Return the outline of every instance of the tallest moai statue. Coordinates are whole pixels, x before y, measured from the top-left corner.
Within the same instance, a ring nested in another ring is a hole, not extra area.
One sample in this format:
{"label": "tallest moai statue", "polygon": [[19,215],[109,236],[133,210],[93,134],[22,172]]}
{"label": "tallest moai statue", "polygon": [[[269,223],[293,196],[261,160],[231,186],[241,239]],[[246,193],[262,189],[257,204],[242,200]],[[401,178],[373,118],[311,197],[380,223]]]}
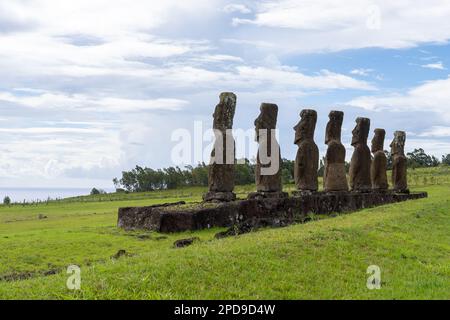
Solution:
{"label": "tallest moai statue", "polygon": [[331,111],[329,115],[329,121],[327,125],[325,142],[328,146],[327,152],[325,158],[324,187],[325,192],[329,192],[348,191],[348,184],[346,176],[345,161],[346,152],[345,148],[341,142],[341,135],[344,113],[340,111]]}
{"label": "tallest moai statue", "polygon": [[204,201],[232,201],[236,199],[236,196],[233,192],[235,184],[234,179],[235,151],[235,142],[232,133],[233,122],[236,106],[236,95],[233,93],[225,92],[220,95],[220,102],[216,107],[213,116],[214,120],[213,125],[215,140],[214,148],[211,155],[211,162],[209,168],[209,192],[203,196]]}
{"label": "tallest moai statue", "polygon": [[317,111],[305,109],[300,112],[301,120],[294,128],[295,132],[295,139],[294,143],[298,145],[298,152],[295,161],[294,173],[296,188],[302,193],[307,193],[316,192],[318,189],[318,174],[319,154],[319,150],[314,140],[314,136],[317,120]]}
{"label": "tallest moai statue", "polygon": [[288,195],[282,191],[281,162],[282,164],[280,149],[275,133],[278,114],[278,105],[270,103],[262,103],[260,109],[260,114],[255,121],[256,140],[258,143],[258,151],[255,172],[255,179],[257,192],[249,194],[249,199],[262,198],[283,198]]}

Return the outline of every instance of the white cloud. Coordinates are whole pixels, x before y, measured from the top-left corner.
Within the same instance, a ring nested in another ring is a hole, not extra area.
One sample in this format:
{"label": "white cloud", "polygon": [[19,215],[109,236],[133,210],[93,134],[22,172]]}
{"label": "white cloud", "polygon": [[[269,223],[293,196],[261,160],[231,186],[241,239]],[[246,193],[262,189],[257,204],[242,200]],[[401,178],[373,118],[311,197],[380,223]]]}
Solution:
{"label": "white cloud", "polygon": [[444,70],[446,69],[443,64],[442,62],[435,62],[437,63],[433,63],[422,65],[423,68],[434,69],[440,70]]}
{"label": "white cloud", "polygon": [[242,4],[229,4],[224,7],[224,12],[229,13],[240,12],[238,13],[246,14],[251,13],[251,9],[250,9],[246,6]]}
{"label": "white cloud", "polygon": [[4,4],[0,7],[7,12],[11,21],[28,21],[38,26],[40,31],[49,34],[82,34],[94,35],[105,38],[158,28],[168,22],[172,18],[195,13],[202,14],[215,12],[214,3],[206,0],[187,0],[183,1],[171,0],[160,1],[154,0],[135,0],[131,3],[125,0],[79,0],[69,3],[57,2],[50,0],[34,0],[28,1],[20,0]]}
{"label": "white cloud", "polygon": [[39,95],[29,96],[19,96],[8,93],[0,93],[0,101],[5,101],[19,104],[27,107],[36,108],[40,110],[49,109],[62,109],[64,110],[75,109],[79,111],[114,112],[135,112],[149,110],[163,110],[174,111],[179,110],[189,103],[183,100],[166,98],[150,99],[131,99],[108,97],[99,97],[83,95],[82,94],[68,95],[61,93],[44,93]]}
{"label": "white cloud", "polygon": [[78,128],[70,128],[64,127],[60,128],[56,127],[32,127],[28,128],[0,128],[0,132],[4,133],[19,134],[42,135],[68,134],[95,134],[102,133],[102,130],[98,129]]}
{"label": "white cloud", "polygon": [[284,66],[277,68],[258,67],[254,68],[250,67],[238,67],[239,74],[245,82],[249,81],[259,83],[267,82],[282,86],[292,86],[300,88],[315,89],[348,89],[371,90],[375,90],[375,87],[364,81],[360,81],[344,75],[331,72],[328,70],[323,70],[316,75],[312,76],[305,75],[296,71],[295,69]]}
{"label": "white cloud", "polygon": [[357,69],[354,69],[350,71],[350,74],[355,75],[363,76],[367,76],[375,70],[371,69],[368,69],[361,68]]}
{"label": "white cloud", "polygon": [[[260,3],[256,8],[254,16],[246,19],[238,18],[233,19],[233,25],[242,27],[239,39],[257,41],[262,40],[276,44],[279,49],[289,52],[310,52],[333,51],[372,47],[391,48],[395,49],[412,47],[426,42],[441,43],[447,42],[450,38],[450,6],[447,0],[432,0],[424,2],[410,0],[398,1],[376,0],[352,0],[344,1],[324,0],[320,1],[310,0],[271,0]],[[264,32],[256,33],[254,27],[263,28]]]}
{"label": "white cloud", "polygon": [[362,108],[369,110],[384,110],[409,112],[413,111],[432,112],[438,113],[443,120],[450,121],[450,115],[448,111],[450,108],[450,77],[446,79],[429,81],[422,85],[411,89],[403,94],[399,93],[381,96],[364,96],[353,99],[347,103],[349,105]]}
{"label": "white cloud", "polygon": [[448,126],[434,126],[418,135],[421,137],[450,137],[450,127]]}

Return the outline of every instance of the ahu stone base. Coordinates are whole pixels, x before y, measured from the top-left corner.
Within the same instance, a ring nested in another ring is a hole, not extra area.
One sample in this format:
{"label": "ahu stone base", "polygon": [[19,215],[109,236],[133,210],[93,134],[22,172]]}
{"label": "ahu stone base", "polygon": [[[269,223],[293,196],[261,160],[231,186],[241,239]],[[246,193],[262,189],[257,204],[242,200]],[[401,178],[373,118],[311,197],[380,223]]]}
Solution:
{"label": "ahu stone base", "polygon": [[347,192],[337,193],[324,193],[320,192],[291,197],[270,198],[242,200],[220,203],[176,204],[166,204],[158,206],[120,208],[118,215],[118,227],[128,230],[136,230],[140,229],[168,233],[180,232],[190,230],[197,230],[215,227],[228,227],[245,224],[255,228],[262,227],[279,227],[306,221],[310,213],[319,214],[346,213],[381,205],[428,197],[427,193],[418,193],[404,194],[389,192],[351,193]]}

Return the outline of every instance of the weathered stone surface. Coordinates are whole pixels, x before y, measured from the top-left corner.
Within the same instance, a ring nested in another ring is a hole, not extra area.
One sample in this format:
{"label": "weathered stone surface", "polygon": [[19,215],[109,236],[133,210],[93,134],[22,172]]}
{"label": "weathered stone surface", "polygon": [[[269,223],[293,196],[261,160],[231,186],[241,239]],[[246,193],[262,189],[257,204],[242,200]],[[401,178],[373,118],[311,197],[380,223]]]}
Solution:
{"label": "weathered stone surface", "polygon": [[279,199],[286,198],[290,195],[288,193],[284,192],[276,192],[270,191],[272,192],[259,191],[261,192],[255,192],[251,193],[248,195],[248,199]]}
{"label": "weathered stone surface", "polygon": [[295,139],[294,144],[298,144],[298,152],[295,160],[294,173],[295,183],[298,190],[303,191],[309,191],[314,192],[318,190],[318,181],[319,151],[318,147],[314,141],[314,136],[317,120],[317,111],[305,109],[300,112],[301,121],[294,127],[295,133]]}
{"label": "weathered stone surface", "polygon": [[346,175],[345,162],[346,151],[345,148],[341,142],[341,130],[343,121],[344,113],[340,111],[331,111],[329,115],[329,121],[327,125],[325,142],[328,146],[327,152],[325,158],[324,185],[324,190],[327,192],[331,192],[348,191],[348,184]]}
{"label": "weathered stone surface", "polygon": [[236,194],[232,192],[221,192],[211,191],[203,195],[203,200],[207,202],[220,202],[224,201],[227,202],[236,200]]}
{"label": "weathered stone surface", "polygon": [[356,121],[357,125],[352,132],[353,135],[352,140],[352,145],[354,148],[354,152],[352,156],[349,173],[350,179],[350,190],[358,192],[369,192],[372,190],[371,175],[371,153],[369,147],[367,146],[367,142],[370,129],[370,119],[366,118],[357,118]]}
{"label": "weathered stone surface", "polygon": [[407,159],[405,155],[404,150],[406,139],[406,133],[402,131],[396,131],[394,134],[394,139],[390,146],[391,146],[391,151],[393,158],[392,183],[394,191],[404,193],[409,193],[407,181]]}
{"label": "weathered stone surface", "polygon": [[235,225],[231,227],[225,231],[217,233],[215,236],[216,239],[221,239],[229,237],[236,236],[243,234],[249,233],[255,230],[250,224],[246,223],[242,223],[238,225]]}
{"label": "weathered stone surface", "polygon": [[236,197],[233,192],[235,183],[234,178],[235,148],[235,142],[231,131],[233,126],[233,122],[236,106],[236,95],[232,93],[226,92],[220,95],[220,103],[215,107],[213,126],[215,137],[215,144],[211,156],[211,162],[209,166],[209,192],[203,196],[204,201],[233,201]]}
{"label": "weathered stone surface", "polygon": [[372,141],[372,145],[371,150],[373,154],[373,158],[371,168],[371,174],[372,186],[373,190],[380,191],[384,191],[388,190],[387,169],[387,159],[386,155],[384,151],[384,142],[386,133],[384,129],[375,129],[374,132],[375,134]]}
{"label": "weathered stone surface", "polygon": [[255,173],[256,186],[257,192],[266,193],[273,192],[278,193],[282,191],[281,168],[281,157],[280,148],[275,136],[275,132],[278,112],[278,105],[267,103],[263,103],[260,108],[260,116],[255,120],[256,140],[259,145]]}
{"label": "weathered stone surface", "polygon": [[252,229],[260,227],[279,227],[306,221],[309,213],[321,214],[344,213],[386,204],[427,197],[426,193],[407,194],[388,192],[357,193],[341,192],[325,193],[319,192],[308,196],[284,198],[273,198],[246,200],[220,203],[210,207],[205,207],[201,205],[187,207],[159,207],[123,208],[119,209],[118,226],[128,230],[143,229],[166,233],[180,232],[190,230],[196,230],[217,227],[245,226],[245,229]]}

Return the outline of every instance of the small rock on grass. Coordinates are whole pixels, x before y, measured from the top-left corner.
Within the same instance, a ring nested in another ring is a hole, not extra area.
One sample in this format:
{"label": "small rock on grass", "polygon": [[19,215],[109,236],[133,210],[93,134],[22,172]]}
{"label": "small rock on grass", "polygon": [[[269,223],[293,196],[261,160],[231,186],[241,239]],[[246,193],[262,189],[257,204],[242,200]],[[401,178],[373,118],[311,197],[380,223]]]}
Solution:
{"label": "small rock on grass", "polygon": [[118,251],[115,255],[111,256],[111,258],[116,260],[124,256],[130,256],[130,254],[126,252],[127,251],[122,249]]}
{"label": "small rock on grass", "polygon": [[195,242],[201,240],[197,237],[192,237],[194,238],[182,239],[178,240],[174,242],[174,247],[177,248],[181,248],[186,247],[191,245]]}

